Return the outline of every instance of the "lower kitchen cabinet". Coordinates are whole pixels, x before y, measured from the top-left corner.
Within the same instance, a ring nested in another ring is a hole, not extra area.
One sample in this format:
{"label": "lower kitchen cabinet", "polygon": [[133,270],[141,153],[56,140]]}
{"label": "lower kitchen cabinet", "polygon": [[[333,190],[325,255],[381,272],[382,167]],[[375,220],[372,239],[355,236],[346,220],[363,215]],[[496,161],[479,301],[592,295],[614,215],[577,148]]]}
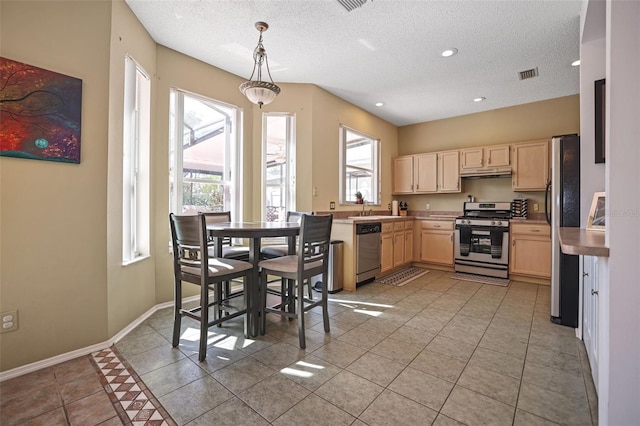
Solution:
{"label": "lower kitchen cabinet", "polygon": [[393,267],[396,268],[404,265],[405,246],[404,241],[404,221],[394,222],[393,237]]}
{"label": "lower kitchen cabinet", "polygon": [[582,279],[583,291],[583,318],[582,327],[583,339],[591,369],[592,376],[596,389],[598,389],[598,361],[599,355],[598,351],[599,289],[599,268],[598,257],[594,256],[581,256],[583,273]]}
{"label": "lower kitchen cabinet", "polygon": [[533,225],[521,223],[511,223],[511,246],[510,253],[509,272],[512,274],[529,276],[547,279],[551,277],[551,250],[550,227],[544,224]]}
{"label": "lower kitchen cabinet", "polygon": [[454,262],[454,223],[451,221],[430,221],[424,220],[419,223],[421,228],[420,235],[420,261],[422,262],[453,266]]}
{"label": "lower kitchen cabinet", "polygon": [[381,247],[381,272],[382,274],[410,263],[413,261],[413,220],[407,220],[403,221],[382,222]]}
{"label": "lower kitchen cabinet", "polygon": [[413,262],[413,246],[414,242],[413,235],[414,221],[405,221],[404,240],[404,263],[409,264]]}

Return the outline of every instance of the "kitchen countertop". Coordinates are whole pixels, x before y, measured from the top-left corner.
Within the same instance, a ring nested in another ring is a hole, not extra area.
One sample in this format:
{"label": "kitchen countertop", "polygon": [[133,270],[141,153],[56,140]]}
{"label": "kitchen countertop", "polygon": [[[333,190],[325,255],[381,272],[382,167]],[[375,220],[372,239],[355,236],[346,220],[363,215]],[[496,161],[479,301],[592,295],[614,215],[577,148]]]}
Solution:
{"label": "kitchen countertop", "polygon": [[511,224],[516,224],[537,225],[548,225],[546,221],[546,220],[526,219],[515,219],[513,218],[509,220]]}
{"label": "kitchen countertop", "polygon": [[[435,215],[405,216],[379,215],[367,216],[355,216],[339,219],[334,219],[334,223],[354,223],[368,221],[389,221],[412,220],[422,220],[445,221],[452,221],[459,216],[456,215],[434,214]],[[511,224],[541,225],[547,225],[546,220],[528,219],[510,219]]]}
{"label": "kitchen countertop", "polygon": [[340,219],[334,219],[333,222],[336,223],[358,223],[372,221],[378,221],[382,222],[391,221],[414,220],[416,218],[413,216],[403,216],[381,215],[375,215],[371,216],[362,216],[354,217],[356,216]]}
{"label": "kitchen countertop", "polygon": [[598,231],[591,231],[581,228],[570,228],[560,227],[559,232],[560,245],[563,253],[571,255],[584,255],[604,257],[609,257],[609,248],[605,246],[605,233]]}

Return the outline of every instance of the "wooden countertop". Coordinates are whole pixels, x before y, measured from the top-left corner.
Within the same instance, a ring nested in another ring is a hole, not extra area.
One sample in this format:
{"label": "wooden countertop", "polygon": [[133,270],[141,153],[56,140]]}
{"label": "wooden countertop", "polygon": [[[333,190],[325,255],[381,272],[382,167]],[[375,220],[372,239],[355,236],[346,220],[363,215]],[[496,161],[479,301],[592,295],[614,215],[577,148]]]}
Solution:
{"label": "wooden countertop", "polygon": [[605,233],[597,231],[588,231],[582,228],[565,228],[561,227],[559,230],[559,236],[562,253],[574,255],[584,255],[604,257],[609,257],[609,248],[605,246]]}

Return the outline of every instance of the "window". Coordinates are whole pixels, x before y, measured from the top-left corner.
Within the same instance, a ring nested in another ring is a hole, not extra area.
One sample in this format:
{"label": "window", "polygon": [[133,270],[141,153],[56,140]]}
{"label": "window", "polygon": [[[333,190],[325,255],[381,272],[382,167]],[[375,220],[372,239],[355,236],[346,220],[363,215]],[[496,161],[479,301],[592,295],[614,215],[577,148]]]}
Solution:
{"label": "window", "polygon": [[379,140],[344,126],[340,126],[340,199],[342,204],[356,203],[356,193],[360,192],[366,203],[380,205],[379,156]]}
{"label": "window", "polygon": [[123,237],[123,263],[127,264],[149,255],[150,241],[149,225],[150,201],[150,160],[150,80],[145,71],[131,58],[127,56],[125,60],[123,136],[123,223],[122,227]]}
{"label": "window", "polygon": [[237,108],[201,96],[172,89],[170,99],[170,211],[179,214],[188,214],[203,211],[231,211],[233,220],[241,217],[241,206],[239,194],[241,171],[239,153],[240,135],[236,129],[240,129],[240,113]]}
{"label": "window", "polygon": [[286,210],[295,210],[295,120],[293,115],[278,113],[264,113],[263,118],[263,139],[262,143],[263,161],[263,177],[262,220],[271,222],[284,221],[286,217]]}

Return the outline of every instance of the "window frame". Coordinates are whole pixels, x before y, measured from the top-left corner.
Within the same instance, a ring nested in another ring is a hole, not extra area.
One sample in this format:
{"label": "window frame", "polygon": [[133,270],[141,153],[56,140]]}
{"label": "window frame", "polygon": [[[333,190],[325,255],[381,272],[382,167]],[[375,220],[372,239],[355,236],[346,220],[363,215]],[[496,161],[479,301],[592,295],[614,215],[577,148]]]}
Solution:
{"label": "window frame", "polygon": [[[169,169],[169,211],[178,214],[183,214],[183,184],[185,180],[183,176],[183,158],[184,150],[183,141],[185,97],[190,97],[203,103],[225,116],[225,149],[224,168],[221,183],[203,180],[202,183],[221,185],[224,193],[230,198],[224,198],[222,210],[231,212],[232,220],[240,220],[243,216],[243,206],[241,194],[243,168],[242,170],[243,112],[241,108],[212,98],[171,86],[170,93]],[[194,177],[191,181],[195,183],[200,181]]]}
{"label": "window frame", "polygon": [[125,55],[124,78],[123,120],[122,207],[122,264],[127,265],[146,258],[150,256],[150,148],[151,126],[151,80],[148,74],[144,69],[132,56]]}
{"label": "window frame", "polygon": [[352,167],[361,168],[357,166],[346,164],[347,154],[347,132],[354,133],[360,137],[371,140],[371,163],[373,168],[369,169],[373,175],[371,179],[372,185],[371,193],[376,195],[374,200],[367,200],[365,197],[365,204],[370,205],[377,206],[381,205],[381,157],[380,153],[381,149],[380,139],[374,137],[345,125],[341,124],[339,127],[339,144],[340,148],[339,159],[340,180],[339,197],[341,205],[357,205],[356,200],[349,200],[349,195],[355,195],[347,193],[347,185],[349,181],[347,177],[347,168]]}
{"label": "window frame", "polygon": [[267,151],[268,119],[271,117],[284,117],[286,121],[285,124],[285,158],[286,169],[284,178],[284,182],[281,186],[285,187],[285,195],[284,210],[296,211],[296,119],[295,114],[278,112],[265,112],[262,116],[262,136],[261,177],[261,220],[268,221],[266,212],[267,192],[268,185],[267,182]]}

